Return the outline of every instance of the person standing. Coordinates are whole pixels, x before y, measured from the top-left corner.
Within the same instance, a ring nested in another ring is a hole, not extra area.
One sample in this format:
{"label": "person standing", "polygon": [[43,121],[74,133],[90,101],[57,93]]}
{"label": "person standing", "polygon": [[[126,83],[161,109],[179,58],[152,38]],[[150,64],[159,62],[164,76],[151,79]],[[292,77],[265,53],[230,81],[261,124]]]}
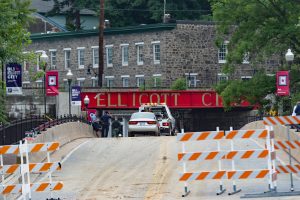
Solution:
{"label": "person standing", "polygon": [[112,117],[110,116],[108,111],[105,111],[105,113],[101,118],[102,124],[103,122],[102,127],[102,137],[107,137],[108,135],[109,128],[110,124],[110,120]]}
{"label": "person standing", "polygon": [[292,116],[300,116],[300,102],[299,100],[295,106],[294,105]]}

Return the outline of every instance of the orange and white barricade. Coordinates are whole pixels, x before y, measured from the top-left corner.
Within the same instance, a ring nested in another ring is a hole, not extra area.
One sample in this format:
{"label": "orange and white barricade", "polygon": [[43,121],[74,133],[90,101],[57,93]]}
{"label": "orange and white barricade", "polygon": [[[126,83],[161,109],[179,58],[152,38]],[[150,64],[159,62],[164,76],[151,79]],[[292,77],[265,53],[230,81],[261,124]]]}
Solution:
{"label": "orange and white barricade", "polygon": [[275,140],[273,141],[275,150],[281,150],[288,151],[289,159],[289,164],[287,165],[278,165],[277,167],[275,162],[274,161],[273,166],[278,174],[290,173],[290,190],[293,194],[297,194],[300,195],[300,191],[295,193],[294,188],[293,175],[291,174],[295,173],[295,174],[300,172],[299,165],[294,165],[292,164],[291,153],[291,149],[300,149],[300,141],[295,140],[293,141],[291,140],[290,135],[289,127],[285,125],[291,125],[300,124],[300,116],[276,116],[274,117],[265,117],[264,116],[263,121],[266,127],[271,127],[269,128],[273,129],[273,126],[280,125],[285,126],[286,133],[287,137],[287,141],[281,141]]}
{"label": "orange and white barricade", "polygon": [[[0,192],[6,199],[6,195],[12,194],[21,193],[24,199],[28,198],[31,199],[31,192],[48,192],[60,190],[64,187],[62,182],[52,182],[52,177],[51,173],[58,170],[61,170],[61,166],[60,162],[51,162],[50,157],[50,153],[58,149],[59,147],[59,142],[37,143],[28,144],[26,139],[24,144],[20,141],[19,145],[10,145],[0,146],[0,158],[1,164],[0,169],[0,173],[2,177],[2,185],[0,185]],[[47,152],[47,162],[43,163],[29,163],[29,153],[35,153],[37,152]],[[17,184],[7,185],[3,185],[5,174],[14,174],[17,173],[21,174],[22,184]],[[30,178],[30,173],[48,173],[49,178],[49,182],[41,183],[31,183]],[[3,154],[19,154],[21,162],[20,164],[6,165],[3,164]],[[26,161],[27,162],[23,161],[25,156]],[[52,197],[52,193],[50,193],[51,199]]]}
{"label": "orange and white barricade", "polygon": [[[270,165],[271,161],[271,148],[267,149],[234,150],[233,140],[238,139],[248,139],[253,138],[268,139],[271,132],[265,129],[249,130],[236,130],[224,131],[220,131],[217,127],[217,131],[195,132],[184,132],[184,130],[179,134],[177,136],[177,141],[182,143],[182,151],[178,153],[178,160],[183,166],[183,173],[180,174],[179,181],[184,181],[184,192],[183,197],[188,195],[190,193],[187,182],[192,181],[216,180],[220,181],[220,189],[217,193],[217,195],[222,194],[225,190],[223,186],[222,180],[226,179],[229,180],[233,180],[233,192],[229,193],[230,195],[242,191],[236,189],[235,179],[250,179],[267,178],[274,179],[274,175]],[[243,160],[244,159],[264,159],[268,160],[269,168],[265,169],[236,170],[234,160]],[[217,141],[217,151],[186,152],[186,143],[192,141],[204,141],[207,140],[213,140]],[[187,171],[187,162],[207,162],[213,160],[218,162],[218,171],[209,171],[191,172]],[[230,140],[231,144],[231,150],[221,150],[220,140]],[[221,160],[232,160],[232,170],[226,170],[222,169]]]}

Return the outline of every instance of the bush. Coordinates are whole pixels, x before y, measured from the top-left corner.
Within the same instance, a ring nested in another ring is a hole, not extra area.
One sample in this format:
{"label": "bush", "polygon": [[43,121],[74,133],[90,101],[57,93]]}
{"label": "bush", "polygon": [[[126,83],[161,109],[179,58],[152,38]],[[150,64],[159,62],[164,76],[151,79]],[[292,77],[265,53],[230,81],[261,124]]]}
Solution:
{"label": "bush", "polygon": [[180,78],[178,79],[174,82],[173,83],[171,87],[172,90],[185,90],[187,89],[187,85],[186,80],[185,78]]}

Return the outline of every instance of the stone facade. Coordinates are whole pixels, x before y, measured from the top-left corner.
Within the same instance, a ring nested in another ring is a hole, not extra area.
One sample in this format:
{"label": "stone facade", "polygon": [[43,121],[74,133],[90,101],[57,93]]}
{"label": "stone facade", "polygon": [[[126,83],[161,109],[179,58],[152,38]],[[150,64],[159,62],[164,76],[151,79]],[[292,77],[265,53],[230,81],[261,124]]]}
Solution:
{"label": "stone facade", "polygon": [[[112,67],[107,67],[106,62],[106,52],[104,49],[104,68],[103,87],[108,86],[105,77],[113,77],[113,83],[112,87],[122,87],[122,80],[121,76],[129,75],[129,87],[136,87],[136,75],[144,75],[147,86],[153,83],[153,75],[160,75],[161,86],[168,89],[173,82],[180,77],[195,76],[196,82],[194,86],[204,88],[209,88],[218,81],[218,76],[221,72],[222,64],[218,60],[218,49],[215,44],[216,32],[215,25],[211,24],[197,23],[178,23],[176,24],[162,24],[158,26],[148,25],[118,29],[106,29],[104,36],[104,45],[113,45]],[[56,68],[59,72],[60,80],[60,85],[67,84],[62,80],[66,79],[67,70],[65,68],[64,48],[71,48],[71,68],[74,78],[85,78],[84,87],[92,87],[92,77],[87,75],[87,66],[93,63],[93,53],[92,49],[98,46],[98,34],[95,30],[91,32],[56,33],[41,35],[32,37],[33,42],[28,50],[36,51],[44,50],[50,58],[50,50],[56,49]],[[238,77],[247,76],[252,76],[254,71],[251,64],[242,64],[234,76]],[[155,65],[153,57],[153,42],[159,42],[160,48],[160,63]],[[84,69],[79,69],[77,47],[84,47],[85,57]],[[137,65],[137,56],[136,43],[143,43],[143,65]],[[128,44],[129,51],[128,62],[128,66],[122,66],[122,45]],[[273,73],[277,70],[278,62],[267,62],[267,73]],[[99,68],[93,68],[97,74]]]}

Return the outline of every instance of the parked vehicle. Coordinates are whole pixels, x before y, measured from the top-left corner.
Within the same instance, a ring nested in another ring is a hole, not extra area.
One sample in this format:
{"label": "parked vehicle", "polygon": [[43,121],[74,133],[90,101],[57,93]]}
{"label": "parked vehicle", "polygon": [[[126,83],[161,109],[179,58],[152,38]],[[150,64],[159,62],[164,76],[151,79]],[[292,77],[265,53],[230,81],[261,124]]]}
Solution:
{"label": "parked vehicle", "polygon": [[160,135],[160,130],[159,126],[160,126],[158,121],[154,113],[150,112],[136,112],[132,114],[130,119],[128,123],[128,135],[129,137],[133,137],[136,133],[151,134],[158,136]]}
{"label": "parked vehicle", "polygon": [[161,104],[153,103],[147,103],[149,104],[144,104],[139,107],[139,111],[141,112],[146,111],[153,112],[158,120],[160,125],[160,132],[169,135],[174,135],[175,133],[176,122],[174,117],[173,117],[169,108],[166,104],[162,103]]}

